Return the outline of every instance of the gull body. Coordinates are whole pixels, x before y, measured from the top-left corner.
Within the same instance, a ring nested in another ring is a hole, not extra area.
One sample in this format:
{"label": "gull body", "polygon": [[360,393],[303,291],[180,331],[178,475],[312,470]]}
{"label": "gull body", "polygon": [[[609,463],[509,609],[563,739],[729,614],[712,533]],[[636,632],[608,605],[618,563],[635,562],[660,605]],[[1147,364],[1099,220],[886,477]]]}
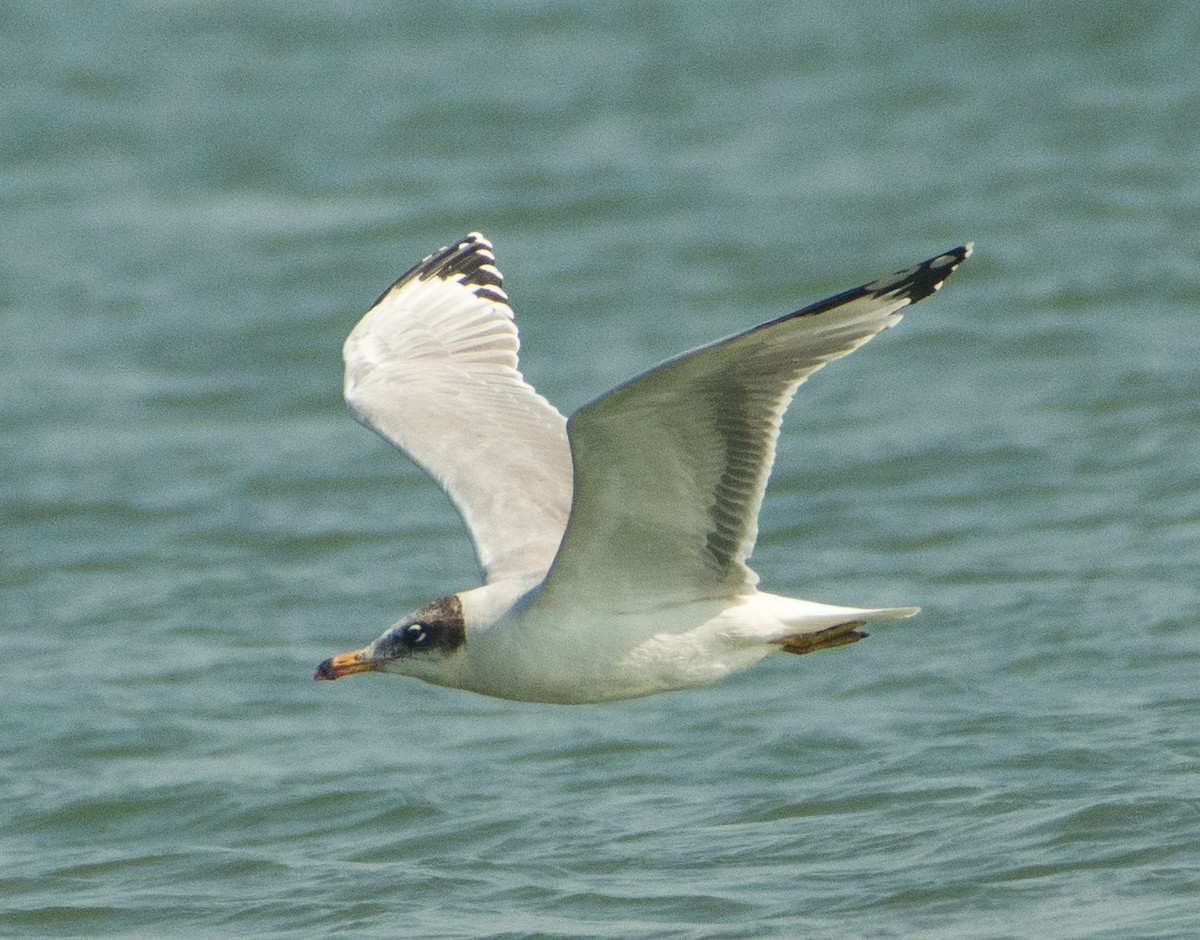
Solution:
{"label": "gull body", "polygon": [[391,286],[353,329],[344,346],[346,400],[359,419],[402,449],[446,490],[468,526],[485,576],[484,585],[444,596],[398,621],[367,646],[322,661],[314,678],[331,679],[366,671],[389,672],[506,699],[554,703],[604,702],[706,685],[779,651],[799,654],[856,642],[867,622],[912,616],[916,607],[859,608],[830,605],[760,591],[747,561],[757,536],[757,516],[772,465],[781,419],[800,382],[829,362],[849,353],[900,319],[900,310],[934,292],[970,252],[970,244],[667,361],[580,408],[568,421],[526,382],[518,369],[518,336],[491,244],[476,232],[424,259]]}

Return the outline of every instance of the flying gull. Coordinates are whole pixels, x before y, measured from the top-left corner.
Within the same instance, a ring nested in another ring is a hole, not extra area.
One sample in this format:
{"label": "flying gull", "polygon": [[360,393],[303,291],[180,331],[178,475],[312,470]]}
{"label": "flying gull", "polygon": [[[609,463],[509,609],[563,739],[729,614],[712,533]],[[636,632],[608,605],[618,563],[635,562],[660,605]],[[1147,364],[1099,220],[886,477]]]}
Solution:
{"label": "flying gull", "polygon": [[749,667],[773,651],[802,654],[856,642],[868,621],[912,616],[916,607],[860,608],[836,606],[761,592],[747,561],[757,537],[757,517],[775,454],[782,417],[799,384],[825,364],[849,353],[901,319],[902,309],[931,295],[971,252],[970,244],[672,359],[615,388],[579,409],[568,421],[524,379],[518,368],[518,333],[490,242],[473,232],[415,265],[383,293],[344,342],[345,398],[358,419],[403,450],[444,488],[467,524],[486,580],[482,586],[445,596],[398,621],[367,646],[322,661],[314,678],[326,681],[366,671],[389,672],[511,700],[553,703],[595,703],[701,686]]}

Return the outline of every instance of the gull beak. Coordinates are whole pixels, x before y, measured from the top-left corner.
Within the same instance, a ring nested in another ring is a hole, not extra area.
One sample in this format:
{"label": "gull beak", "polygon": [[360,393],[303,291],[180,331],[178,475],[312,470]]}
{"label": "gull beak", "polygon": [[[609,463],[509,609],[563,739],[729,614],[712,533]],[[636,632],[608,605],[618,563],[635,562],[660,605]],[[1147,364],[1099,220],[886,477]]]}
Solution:
{"label": "gull beak", "polygon": [[351,651],[331,657],[319,664],[314,674],[314,680],[335,680],[351,674],[378,670],[379,660],[370,659],[365,648],[359,650]]}

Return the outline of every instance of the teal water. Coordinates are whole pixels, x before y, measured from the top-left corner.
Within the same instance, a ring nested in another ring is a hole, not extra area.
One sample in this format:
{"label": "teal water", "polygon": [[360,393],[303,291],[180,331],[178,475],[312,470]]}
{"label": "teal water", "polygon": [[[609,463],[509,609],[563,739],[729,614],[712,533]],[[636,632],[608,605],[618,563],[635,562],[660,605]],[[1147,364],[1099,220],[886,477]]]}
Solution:
{"label": "teal water", "polygon": [[[1081,3],[612,3],[185,3],[116,1],[104,4],[0,4],[0,245],[3,714],[0,732],[0,932],[5,937],[856,938],[1185,938],[1200,935],[1200,406],[1198,137],[1200,6],[1180,2]],[[973,239],[977,255],[900,326],[802,388],[785,428],[754,563],[768,589],[834,602],[925,607],[852,648],[800,659],[781,656],[714,688],[601,707],[560,708],[499,702],[383,676],[314,685],[315,663],[372,637],[398,614],[477,579],[467,538],[443,495],[397,454],[350,419],[340,401],[340,341],[394,276],[433,248],[477,227],[494,240],[523,332],[525,374],[565,411],[664,357]]]}

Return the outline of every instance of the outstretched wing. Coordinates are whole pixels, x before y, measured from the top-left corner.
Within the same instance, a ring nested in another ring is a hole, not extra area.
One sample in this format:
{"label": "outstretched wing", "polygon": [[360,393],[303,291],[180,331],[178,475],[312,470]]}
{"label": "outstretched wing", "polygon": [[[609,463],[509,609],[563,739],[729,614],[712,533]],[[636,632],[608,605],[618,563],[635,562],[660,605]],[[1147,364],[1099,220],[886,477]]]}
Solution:
{"label": "outstretched wing", "polygon": [[466,522],[488,581],[544,573],[558,548],[572,499],[571,461],[563,416],[527,383],[518,369],[518,334],[489,241],[475,232],[423,260],[389,287],[352,331],[344,344],[345,398],[358,419],[401,448],[446,490]]}
{"label": "outstretched wing", "polygon": [[758,578],[745,563],[757,537],[757,516],[772,465],[782,417],[798,385],[827,363],[847,354],[899,320],[901,309],[930,295],[971,252],[968,245],[664,363],[582,407],[567,425],[574,466],[574,503],[560,549],[534,604],[545,609],[573,608],[621,614],[731,597],[753,586]]}

